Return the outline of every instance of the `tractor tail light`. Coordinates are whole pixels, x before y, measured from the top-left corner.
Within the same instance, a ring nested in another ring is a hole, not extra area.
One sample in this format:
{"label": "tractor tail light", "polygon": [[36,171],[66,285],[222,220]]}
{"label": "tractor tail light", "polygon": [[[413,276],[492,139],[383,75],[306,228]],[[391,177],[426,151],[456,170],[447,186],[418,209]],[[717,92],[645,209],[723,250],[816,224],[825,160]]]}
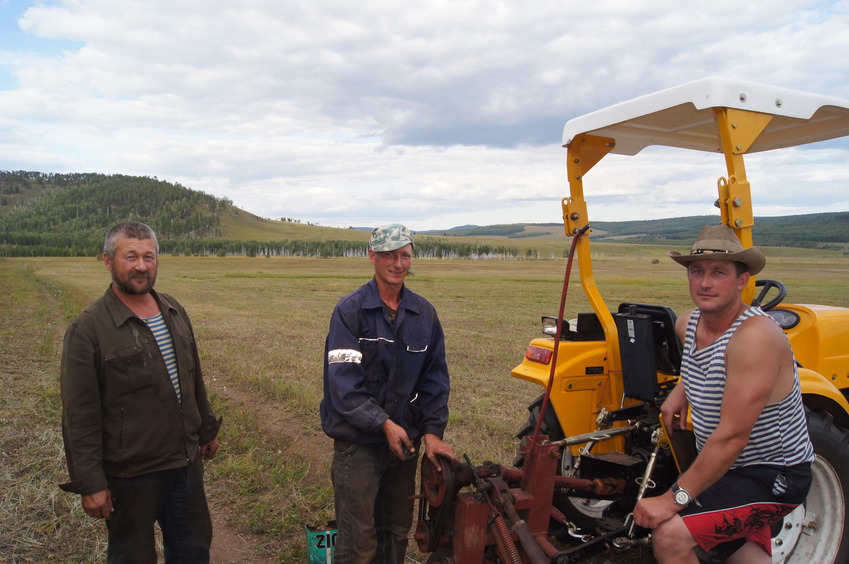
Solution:
{"label": "tractor tail light", "polygon": [[554,351],[544,348],[532,345],[527,348],[525,356],[526,359],[544,364],[549,364]]}

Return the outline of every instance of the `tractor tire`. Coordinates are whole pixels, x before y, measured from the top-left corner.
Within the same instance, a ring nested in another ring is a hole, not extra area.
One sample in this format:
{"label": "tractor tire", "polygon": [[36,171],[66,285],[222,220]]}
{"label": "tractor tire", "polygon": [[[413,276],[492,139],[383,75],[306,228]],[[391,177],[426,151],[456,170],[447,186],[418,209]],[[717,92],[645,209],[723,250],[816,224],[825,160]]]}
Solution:
{"label": "tractor tire", "polygon": [[823,411],[808,411],[808,430],[817,457],[812,466],[813,482],[805,504],[786,517],[779,530],[773,530],[773,564],[839,564],[849,562],[849,520],[846,515],[849,504],[849,431],[836,426],[830,413]]}
{"label": "tractor tire", "polygon": [[[548,436],[550,441],[556,441],[564,438],[564,434],[560,425],[559,420],[550,403],[549,403],[543,423],[540,429],[540,433]],[[528,407],[529,415],[527,423],[519,431],[515,437],[522,439],[532,435],[535,429],[544,397],[544,395],[539,395]],[[515,464],[520,461],[518,457],[513,464],[520,467],[524,462],[524,458],[520,456],[521,460],[521,464]]]}
{"label": "tractor tire", "polygon": [[[570,496],[555,490],[553,505],[563,512],[567,519],[586,533],[594,533],[598,526],[598,520],[604,517],[605,511],[610,504],[610,501],[583,498]],[[547,435],[552,442],[566,438],[555,412],[549,403],[542,425],[540,429],[540,434]],[[537,423],[544,396],[540,395],[528,406],[529,416],[527,423],[516,435],[520,440],[533,434]],[[571,460],[562,461],[558,469],[558,475],[563,475],[566,467],[566,475],[569,475],[568,469],[574,464],[567,448],[563,453]],[[514,466],[521,468],[525,462],[523,454],[517,454],[513,461]]]}
{"label": "tractor tire", "polygon": [[[563,439],[564,435],[558,419],[553,409],[549,403],[543,423],[540,428],[540,434],[548,436],[550,441],[555,441]],[[544,396],[540,395],[527,408],[530,413],[526,424],[519,430],[515,436],[521,441],[533,434],[536,427]],[[524,467],[525,457],[517,448],[517,453],[512,462],[513,466],[520,468]]]}

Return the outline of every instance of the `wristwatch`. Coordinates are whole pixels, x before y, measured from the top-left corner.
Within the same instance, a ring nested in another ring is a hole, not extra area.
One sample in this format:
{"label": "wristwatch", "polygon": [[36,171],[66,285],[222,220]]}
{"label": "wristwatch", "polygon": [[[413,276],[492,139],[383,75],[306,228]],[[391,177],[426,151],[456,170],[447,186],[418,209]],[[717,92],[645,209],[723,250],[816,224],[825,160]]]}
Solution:
{"label": "wristwatch", "polygon": [[672,485],[671,489],[673,493],[675,505],[676,504],[683,507],[687,507],[693,500],[690,493],[686,490],[682,488],[676,482]]}

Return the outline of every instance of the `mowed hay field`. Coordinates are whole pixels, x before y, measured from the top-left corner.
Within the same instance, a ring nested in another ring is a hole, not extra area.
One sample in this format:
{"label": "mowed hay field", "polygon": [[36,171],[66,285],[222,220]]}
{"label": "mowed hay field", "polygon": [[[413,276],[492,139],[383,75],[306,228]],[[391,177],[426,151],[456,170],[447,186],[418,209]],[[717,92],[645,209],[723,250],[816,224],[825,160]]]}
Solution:
{"label": "mowed hay field", "polygon": [[[304,562],[304,524],[320,524],[332,517],[332,493],[329,487],[329,441],[320,430],[318,407],[322,394],[322,353],[330,312],[339,298],[369,280],[372,271],[368,259],[330,259],[161,256],[157,288],[180,299],[190,313],[198,339],[207,383],[217,410],[225,417],[219,456],[207,464],[207,486],[216,525],[215,562]],[[104,562],[104,525],[82,514],[77,496],[61,492],[56,485],[66,479],[61,441],[58,378],[62,334],[72,318],[105,290],[110,280],[103,263],[91,258],[0,259],[0,490],[0,562]],[[526,406],[542,389],[509,376],[531,339],[539,336],[539,316],[557,314],[566,261],[442,261],[417,259],[407,285],[435,304],[445,329],[448,360],[452,378],[451,416],[446,439],[477,463],[488,460],[509,464],[517,448],[514,434],[527,418]],[[666,248],[594,243],[595,278],[613,310],[624,300],[668,305],[680,313],[690,306],[683,269],[666,257]],[[849,259],[837,252],[766,248],[769,263],[762,277],[780,279],[789,287],[788,302],[849,306]],[[567,318],[589,309],[580,289],[576,262],[567,302]]]}

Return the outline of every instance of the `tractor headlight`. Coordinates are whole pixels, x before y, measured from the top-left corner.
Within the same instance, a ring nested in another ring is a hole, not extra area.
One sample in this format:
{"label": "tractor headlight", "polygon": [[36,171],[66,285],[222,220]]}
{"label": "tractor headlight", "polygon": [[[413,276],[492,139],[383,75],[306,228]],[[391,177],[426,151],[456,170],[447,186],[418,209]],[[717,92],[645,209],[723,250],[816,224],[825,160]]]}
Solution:
{"label": "tractor headlight", "polygon": [[[557,330],[557,318],[552,316],[542,316],[541,318],[543,335],[544,334],[551,337],[555,337]],[[563,319],[562,323],[560,339],[565,339],[569,332],[569,321]]]}

